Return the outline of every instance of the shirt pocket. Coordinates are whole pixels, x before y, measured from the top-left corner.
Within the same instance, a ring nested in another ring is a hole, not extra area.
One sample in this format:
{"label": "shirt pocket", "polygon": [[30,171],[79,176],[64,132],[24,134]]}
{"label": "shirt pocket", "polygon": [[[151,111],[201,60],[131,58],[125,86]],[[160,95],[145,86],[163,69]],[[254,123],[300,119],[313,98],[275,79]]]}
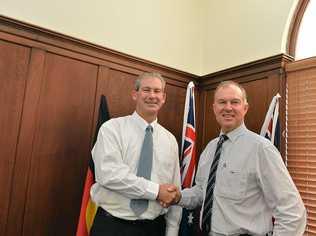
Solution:
{"label": "shirt pocket", "polygon": [[245,173],[245,171],[237,169],[224,168],[223,170],[218,173],[216,182],[215,193],[219,196],[229,199],[235,200],[239,200],[243,199],[246,194],[247,186],[247,173]]}

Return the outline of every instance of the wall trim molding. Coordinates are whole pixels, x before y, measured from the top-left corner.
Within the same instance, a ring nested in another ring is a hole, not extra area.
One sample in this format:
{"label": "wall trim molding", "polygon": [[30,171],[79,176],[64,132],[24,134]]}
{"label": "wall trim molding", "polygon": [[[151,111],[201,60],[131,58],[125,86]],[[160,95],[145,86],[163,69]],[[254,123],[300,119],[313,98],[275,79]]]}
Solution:
{"label": "wall trim molding", "polygon": [[228,80],[235,80],[241,83],[260,79],[264,79],[266,77],[266,73],[277,73],[281,74],[284,73],[284,69],[285,64],[290,63],[288,62],[294,61],[294,58],[288,55],[284,54],[280,54],[273,56],[251,62],[247,63],[220,71],[203,76],[199,78],[199,87],[209,90],[215,88],[217,84],[221,81]]}

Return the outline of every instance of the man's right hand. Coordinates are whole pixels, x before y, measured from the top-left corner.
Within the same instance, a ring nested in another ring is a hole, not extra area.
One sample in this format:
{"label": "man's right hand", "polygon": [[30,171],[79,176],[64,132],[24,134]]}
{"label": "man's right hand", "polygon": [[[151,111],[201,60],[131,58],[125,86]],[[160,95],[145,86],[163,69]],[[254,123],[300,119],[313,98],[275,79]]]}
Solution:
{"label": "man's right hand", "polygon": [[157,199],[162,206],[166,208],[173,204],[174,204],[178,203],[181,198],[181,194],[179,189],[178,188],[178,187],[173,184],[162,184],[160,185],[159,186],[159,191]]}

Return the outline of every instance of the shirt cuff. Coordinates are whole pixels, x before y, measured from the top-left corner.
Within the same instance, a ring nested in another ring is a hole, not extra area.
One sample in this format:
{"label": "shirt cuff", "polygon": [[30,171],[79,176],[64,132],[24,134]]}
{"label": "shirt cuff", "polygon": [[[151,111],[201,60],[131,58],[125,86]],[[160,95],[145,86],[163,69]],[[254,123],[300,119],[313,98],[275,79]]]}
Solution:
{"label": "shirt cuff", "polygon": [[186,197],[183,190],[181,192],[181,197],[178,203],[177,204],[177,205],[182,207],[186,207],[186,206],[185,202],[186,204],[185,199]]}
{"label": "shirt cuff", "polygon": [[166,230],[166,234],[164,235],[169,236],[178,236],[179,227],[170,226],[168,227],[167,225]]}
{"label": "shirt cuff", "polygon": [[177,204],[179,206],[184,207],[183,198],[182,196],[180,200]]}
{"label": "shirt cuff", "polygon": [[156,200],[159,192],[159,184],[149,181],[147,181],[146,193],[144,195],[144,199],[155,200]]}

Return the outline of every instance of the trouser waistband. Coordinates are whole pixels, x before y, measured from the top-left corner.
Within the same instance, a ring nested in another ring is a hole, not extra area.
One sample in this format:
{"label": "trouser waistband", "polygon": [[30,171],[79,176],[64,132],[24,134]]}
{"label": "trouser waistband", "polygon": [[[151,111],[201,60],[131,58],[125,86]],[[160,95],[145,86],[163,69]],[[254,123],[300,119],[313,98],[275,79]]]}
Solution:
{"label": "trouser waistband", "polygon": [[98,210],[99,214],[104,216],[107,217],[112,218],[123,223],[137,225],[150,225],[164,222],[165,221],[164,216],[165,215],[161,215],[156,218],[151,220],[147,219],[131,220],[127,220],[116,217],[112,215],[103,209],[104,208],[99,207]]}
{"label": "trouser waistband", "polygon": [[[253,235],[247,234],[241,234],[238,236],[251,236]],[[266,234],[265,235],[265,236],[269,236],[269,233],[268,233]]]}

